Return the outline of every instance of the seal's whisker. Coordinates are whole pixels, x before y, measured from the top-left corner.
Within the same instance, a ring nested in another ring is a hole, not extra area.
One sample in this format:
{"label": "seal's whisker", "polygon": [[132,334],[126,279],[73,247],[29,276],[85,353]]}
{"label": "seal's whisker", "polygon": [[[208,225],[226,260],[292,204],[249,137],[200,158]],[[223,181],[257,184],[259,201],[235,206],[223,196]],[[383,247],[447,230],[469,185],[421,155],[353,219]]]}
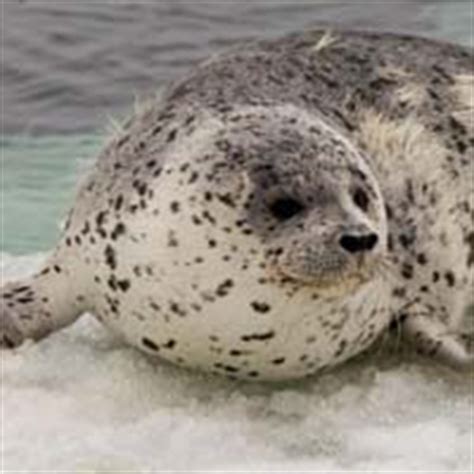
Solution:
{"label": "seal's whisker", "polygon": [[387,280],[392,284],[397,282],[399,279],[396,272],[395,267],[392,261],[388,257],[382,256],[377,261],[374,269],[376,273],[382,277]]}

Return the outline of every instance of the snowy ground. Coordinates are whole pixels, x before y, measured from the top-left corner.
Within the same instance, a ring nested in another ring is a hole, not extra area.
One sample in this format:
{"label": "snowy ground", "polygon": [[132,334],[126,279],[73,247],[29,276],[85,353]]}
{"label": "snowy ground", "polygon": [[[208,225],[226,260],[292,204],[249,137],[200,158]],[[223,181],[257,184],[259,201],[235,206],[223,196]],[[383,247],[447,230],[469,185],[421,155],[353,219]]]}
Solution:
{"label": "snowy ground", "polygon": [[[304,382],[273,386],[226,381],[184,371],[149,359],[116,341],[92,318],[86,317],[73,326],[38,344],[29,344],[13,352],[2,352],[3,438],[3,471],[87,471],[92,473],[121,472],[146,472],[165,470],[210,472],[271,470],[288,471],[344,471],[472,472],[473,390],[472,376],[457,374],[417,360],[377,354],[349,364],[333,373]],[[2,258],[3,274],[6,280],[31,271],[41,261],[42,256],[11,257],[4,254]]]}

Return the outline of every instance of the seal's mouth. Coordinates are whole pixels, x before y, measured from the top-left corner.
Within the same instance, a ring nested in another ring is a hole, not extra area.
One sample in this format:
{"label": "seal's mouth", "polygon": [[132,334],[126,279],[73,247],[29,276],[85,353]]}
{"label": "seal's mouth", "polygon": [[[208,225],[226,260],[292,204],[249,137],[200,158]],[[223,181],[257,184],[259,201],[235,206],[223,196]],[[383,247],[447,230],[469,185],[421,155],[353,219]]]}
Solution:
{"label": "seal's mouth", "polygon": [[276,263],[272,264],[268,270],[271,276],[271,280],[283,286],[289,285],[296,286],[303,286],[322,294],[326,293],[331,295],[343,293],[345,294],[354,292],[360,287],[370,281],[376,276],[377,270],[377,262],[374,258],[369,259],[364,256],[360,256],[356,261],[320,272],[316,273],[314,272],[310,273],[295,269]]}

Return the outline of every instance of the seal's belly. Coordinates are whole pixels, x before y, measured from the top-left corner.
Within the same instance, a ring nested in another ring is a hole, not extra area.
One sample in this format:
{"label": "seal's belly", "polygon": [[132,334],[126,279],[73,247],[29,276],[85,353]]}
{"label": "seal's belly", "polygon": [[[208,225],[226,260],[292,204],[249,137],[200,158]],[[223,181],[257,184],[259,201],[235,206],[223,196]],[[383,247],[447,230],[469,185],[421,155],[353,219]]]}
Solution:
{"label": "seal's belly", "polygon": [[120,317],[110,310],[110,302],[104,301],[98,311],[104,323],[136,347],[180,365],[239,378],[272,380],[297,378],[312,374],[326,367],[335,365],[362,351],[381,333],[388,323],[389,313],[383,291],[376,283],[371,283],[352,297],[347,297],[342,304],[321,303],[308,288],[292,293],[282,288],[260,285],[252,279],[220,278],[218,283],[211,282],[206,286],[186,281],[181,275],[180,287],[146,282],[130,290],[120,298]]}

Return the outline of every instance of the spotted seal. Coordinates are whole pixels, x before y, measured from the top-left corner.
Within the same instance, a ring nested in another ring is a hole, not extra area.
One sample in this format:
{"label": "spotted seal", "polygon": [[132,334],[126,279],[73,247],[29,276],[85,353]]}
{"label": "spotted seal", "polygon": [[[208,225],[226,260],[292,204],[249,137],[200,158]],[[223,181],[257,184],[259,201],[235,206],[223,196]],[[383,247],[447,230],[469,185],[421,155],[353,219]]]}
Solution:
{"label": "spotted seal", "polygon": [[81,186],[59,242],[42,269],[31,278],[6,284],[2,289],[1,346],[11,348],[28,338],[39,339],[70,323],[87,310],[131,344],[180,365],[245,379],[275,380],[303,377],[337,364],[363,351],[390,326],[397,325],[418,351],[460,367],[472,367],[473,356],[468,336],[461,333],[460,325],[473,282],[474,246],[472,86],[473,82],[473,55],[471,49],[426,39],[392,34],[315,30],[235,48],[200,65],[166,91],[160,99],[139,110],[105,146],[89,176]]}

